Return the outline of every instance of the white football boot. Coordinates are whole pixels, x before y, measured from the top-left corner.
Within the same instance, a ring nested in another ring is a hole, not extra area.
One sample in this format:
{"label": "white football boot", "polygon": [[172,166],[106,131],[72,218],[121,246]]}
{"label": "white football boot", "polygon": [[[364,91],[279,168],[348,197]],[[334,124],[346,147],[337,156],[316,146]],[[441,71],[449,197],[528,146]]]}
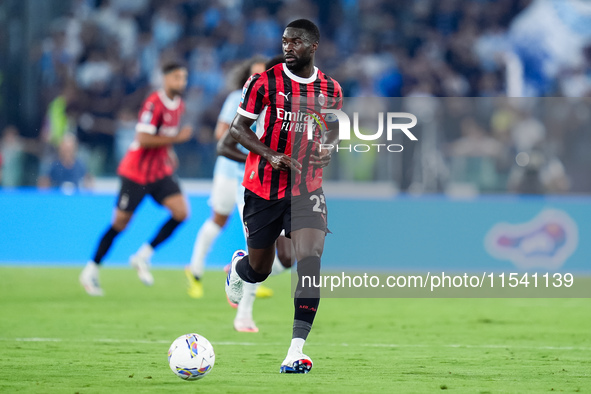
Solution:
{"label": "white football boot", "polygon": [[309,357],[304,354],[302,352],[290,354],[290,352],[282,363],[280,369],[280,373],[288,373],[303,374],[307,373],[311,370],[313,365],[312,361]]}
{"label": "white football boot", "polygon": [[103,291],[99,283],[99,272],[98,265],[93,261],[89,261],[81,273],[79,277],[80,284],[84,287],[85,291],[91,296],[103,296]]}
{"label": "white football boot", "polygon": [[235,318],[234,322],[234,326],[235,330],[239,332],[257,333],[260,331],[259,330],[254,321],[252,318]]}
{"label": "white football boot", "polygon": [[236,271],[236,265],[239,260],[247,254],[244,250],[237,250],[232,257],[231,266],[228,272],[225,287],[226,294],[228,299],[231,303],[238,304],[242,298],[243,292],[243,281],[240,277]]}
{"label": "white football boot", "polygon": [[152,286],[154,282],[154,279],[150,271],[150,260],[153,250],[149,244],[144,244],[138,251],[138,252],[130,257],[130,264],[137,272],[139,279],[147,286]]}

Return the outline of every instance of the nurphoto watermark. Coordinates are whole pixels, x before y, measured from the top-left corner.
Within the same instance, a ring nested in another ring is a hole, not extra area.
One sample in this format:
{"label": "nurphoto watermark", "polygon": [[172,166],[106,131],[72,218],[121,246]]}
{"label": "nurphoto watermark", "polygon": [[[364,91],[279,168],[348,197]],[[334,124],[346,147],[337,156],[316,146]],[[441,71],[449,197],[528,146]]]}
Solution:
{"label": "nurphoto watermark", "polygon": [[[330,144],[320,144],[319,150],[331,150],[335,152],[345,151],[352,152],[365,153],[374,150],[378,152],[385,151],[393,153],[398,153],[403,151],[403,145],[395,143],[390,143],[397,132],[402,132],[410,141],[418,141],[418,138],[409,130],[417,125],[417,118],[414,114],[405,112],[379,112],[377,115],[378,123],[376,132],[372,134],[366,134],[360,130],[359,121],[360,117],[358,112],[353,112],[353,127],[351,127],[351,122],[349,117],[344,111],[336,109],[326,109],[322,108],[320,112],[314,111],[307,116],[307,132],[308,140],[313,140],[316,126],[326,129],[335,127],[336,122],[338,126],[339,141],[348,141],[352,140],[351,129],[356,139],[363,141],[378,141],[383,140],[384,130],[385,129],[387,143],[376,143],[340,144],[336,145]],[[400,123],[402,118],[409,121]]]}

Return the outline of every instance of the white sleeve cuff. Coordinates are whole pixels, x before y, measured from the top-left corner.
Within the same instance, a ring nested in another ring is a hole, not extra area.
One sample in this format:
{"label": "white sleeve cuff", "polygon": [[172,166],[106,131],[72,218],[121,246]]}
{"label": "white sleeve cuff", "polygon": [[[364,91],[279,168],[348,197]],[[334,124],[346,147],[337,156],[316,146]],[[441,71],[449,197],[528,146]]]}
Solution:
{"label": "white sleeve cuff", "polygon": [[238,106],[237,113],[248,118],[255,120],[259,117],[259,115],[248,112],[243,109],[239,107]]}
{"label": "white sleeve cuff", "polygon": [[153,135],[157,134],[156,133],[157,129],[154,125],[150,124],[138,123],[135,128],[136,132],[141,132]]}

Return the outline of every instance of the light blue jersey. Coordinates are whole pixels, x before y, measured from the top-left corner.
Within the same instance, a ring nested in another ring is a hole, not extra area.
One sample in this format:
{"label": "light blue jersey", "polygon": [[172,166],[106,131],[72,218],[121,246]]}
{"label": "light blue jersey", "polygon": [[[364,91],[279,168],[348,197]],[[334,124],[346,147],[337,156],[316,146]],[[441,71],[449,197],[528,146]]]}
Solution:
{"label": "light blue jersey", "polygon": [[[245,169],[245,163],[240,163],[222,156],[218,156],[216,160],[214,171],[214,177],[215,175],[231,178],[237,177],[241,185]],[[228,95],[224,103],[221,111],[218,117],[218,122],[223,122],[231,125],[241,101],[242,90],[235,90]],[[247,154],[249,151],[238,143],[238,149]],[[255,123],[251,128],[254,133],[256,125]]]}

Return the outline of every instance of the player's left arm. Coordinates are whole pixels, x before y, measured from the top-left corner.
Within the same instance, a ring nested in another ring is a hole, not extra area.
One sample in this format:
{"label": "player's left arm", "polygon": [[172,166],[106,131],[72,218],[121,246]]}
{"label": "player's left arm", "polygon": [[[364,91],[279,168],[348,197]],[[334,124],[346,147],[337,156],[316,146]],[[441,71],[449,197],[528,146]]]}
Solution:
{"label": "player's left arm", "polygon": [[[326,118],[327,130],[324,135],[322,143],[315,142],[313,152],[310,156],[310,164],[317,167],[326,167],[330,162],[332,153],[338,145],[339,141],[339,125],[338,121],[328,121]],[[342,106],[342,91],[340,87],[337,83],[337,94],[335,98],[335,102],[332,108],[341,110]]]}
{"label": "player's left arm", "polygon": [[339,142],[338,124],[335,126],[331,126],[329,123],[329,127],[325,135],[324,141],[322,143],[314,142],[314,147],[310,159],[309,163],[314,166],[323,168],[327,166],[330,162],[332,154]]}
{"label": "player's left arm", "polygon": [[293,170],[301,174],[301,164],[296,160],[285,154],[275,151],[260,141],[256,134],[251,131],[250,127],[259,116],[263,108],[269,104],[268,93],[268,88],[266,84],[267,77],[260,74],[255,74],[244,84],[242,99],[229,130],[230,135],[239,143],[252,153],[260,156],[267,160],[270,165],[276,170],[285,171]]}

